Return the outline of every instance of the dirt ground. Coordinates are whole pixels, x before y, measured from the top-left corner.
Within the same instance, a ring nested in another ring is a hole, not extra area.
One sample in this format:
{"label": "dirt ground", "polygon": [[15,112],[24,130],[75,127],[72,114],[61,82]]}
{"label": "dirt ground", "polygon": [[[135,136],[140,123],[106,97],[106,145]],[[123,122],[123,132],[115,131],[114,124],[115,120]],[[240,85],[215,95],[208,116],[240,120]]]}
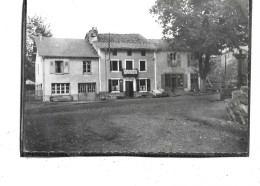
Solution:
{"label": "dirt ground", "polygon": [[86,152],[105,153],[109,152],[130,153],[195,153],[244,153],[248,152],[248,128],[240,124],[230,121],[225,109],[226,104],[225,101],[219,101],[219,95],[198,96],[186,96],[159,98],[153,98],[111,101],[95,103],[48,103],[26,104],[23,141],[25,152]]}

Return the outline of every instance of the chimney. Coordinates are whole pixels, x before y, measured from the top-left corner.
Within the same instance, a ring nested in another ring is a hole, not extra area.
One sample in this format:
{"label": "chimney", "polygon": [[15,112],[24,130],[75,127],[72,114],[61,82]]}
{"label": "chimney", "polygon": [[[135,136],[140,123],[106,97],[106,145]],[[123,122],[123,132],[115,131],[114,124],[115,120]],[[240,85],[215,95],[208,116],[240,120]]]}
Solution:
{"label": "chimney", "polygon": [[90,43],[93,44],[93,42],[97,41],[98,32],[97,27],[91,27],[93,28],[89,31],[88,36],[88,38]]}

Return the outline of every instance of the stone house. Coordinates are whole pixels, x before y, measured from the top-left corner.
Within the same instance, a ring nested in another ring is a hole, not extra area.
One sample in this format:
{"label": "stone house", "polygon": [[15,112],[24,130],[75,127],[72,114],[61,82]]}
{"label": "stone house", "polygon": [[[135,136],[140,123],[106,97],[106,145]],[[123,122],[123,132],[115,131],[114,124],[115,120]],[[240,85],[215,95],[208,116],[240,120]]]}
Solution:
{"label": "stone house", "polygon": [[36,37],[35,41],[37,49],[35,66],[36,94],[42,94],[43,98],[43,101],[49,101],[58,98],[62,98],[72,100],[95,100],[100,91],[99,87],[99,58],[94,48],[84,39],[62,39],[58,38]]}
{"label": "stone house", "polygon": [[155,79],[156,75],[156,62],[155,58],[156,48],[154,45],[149,43],[148,40],[139,34],[99,34],[96,28],[92,28],[86,35],[85,39],[89,41],[96,50],[100,58],[99,59],[100,67],[99,71],[100,87],[100,93],[112,96],[121,96],[134,97],[139,96],[146,95],[152,90],[157,88]]}

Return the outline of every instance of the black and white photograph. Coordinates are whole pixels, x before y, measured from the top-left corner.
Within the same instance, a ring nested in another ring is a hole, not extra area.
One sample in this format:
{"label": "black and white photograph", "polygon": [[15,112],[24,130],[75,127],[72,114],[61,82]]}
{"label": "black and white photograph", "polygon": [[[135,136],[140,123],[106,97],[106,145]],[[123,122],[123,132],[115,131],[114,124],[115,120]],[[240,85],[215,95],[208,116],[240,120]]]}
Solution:
{"label": "black and white photograph", "polygon": [[252,5],[250,0],[150,0],[144,1],[108,0],[93,1],[87,0],[26,0],[23,5],[22,36],[21,93],[21,107],[20,152],[22,157],[104,156],[184,157],[249,157],[249,152],[251,49],[251,19]]}

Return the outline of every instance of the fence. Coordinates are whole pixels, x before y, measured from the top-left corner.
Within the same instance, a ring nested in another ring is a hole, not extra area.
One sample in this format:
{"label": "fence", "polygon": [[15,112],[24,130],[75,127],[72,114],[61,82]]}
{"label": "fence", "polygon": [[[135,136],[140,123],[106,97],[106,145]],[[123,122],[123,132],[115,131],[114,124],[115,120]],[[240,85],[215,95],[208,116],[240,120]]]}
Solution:
{"label": "fence", "polygon": [[25,101],[28,102],[41,102],[43,101],[42,90],[26,90],[25,95]]}

